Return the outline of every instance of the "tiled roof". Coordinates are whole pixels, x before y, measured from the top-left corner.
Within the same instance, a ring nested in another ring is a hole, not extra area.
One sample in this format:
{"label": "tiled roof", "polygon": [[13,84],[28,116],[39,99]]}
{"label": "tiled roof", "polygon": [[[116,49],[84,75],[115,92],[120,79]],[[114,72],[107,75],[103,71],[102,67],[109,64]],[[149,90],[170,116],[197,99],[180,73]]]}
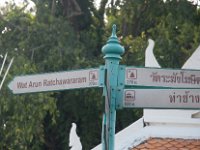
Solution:
{"label": "tiled roof", "polygon": [[189,140],[184,139],[180,139],[164,138],[150,138],[134,148],[130,149],[133,150],[200,150],[200,139],[192,139],[194,140],[189,139]]}

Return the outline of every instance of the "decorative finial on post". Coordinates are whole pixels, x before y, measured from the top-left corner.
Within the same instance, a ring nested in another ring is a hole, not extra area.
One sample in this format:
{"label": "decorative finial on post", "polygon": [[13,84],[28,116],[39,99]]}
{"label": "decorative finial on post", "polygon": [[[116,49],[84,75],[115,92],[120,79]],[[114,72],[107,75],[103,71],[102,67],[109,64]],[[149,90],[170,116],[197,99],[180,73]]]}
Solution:
{"label": "decorative finial on post", "polygon": [[121,59],[121,56],[124,52],[124,47],[121,46],[119,41],[116,35],[116,25],[114,24],[112,28],[112,32],[111,36],[107,42],[107,44],[103,46],[102,50],[103,54],[105,54],[104,58],[114,58]]}
{"label": "decorative finial on post", "polygon": [[121,58],[121,56],[124,52],[124,47],[121,46],[119,41],[116,35],[116,25],[113,25],[112,29],[112,33],[111,36],[107,42],[104,46],[103,45],[102,52],[105,56],[104,55],[105,63],[105,67],[106,71],[104,73],[105,84],[104,88],[105,104],[105,111],[103,117],[103,121],[102,140],[103,145],[102,149],[105,150],[114,150],[115,133],[116,113],[116,103],[117,91],[115,90],[118,86],[119,62]]}
{"label": "decorative finial on post", "polygon": [[112,33],[111,37],[116,37],[117,39],[116,32],[116,27],[115,23],[112,27]]}

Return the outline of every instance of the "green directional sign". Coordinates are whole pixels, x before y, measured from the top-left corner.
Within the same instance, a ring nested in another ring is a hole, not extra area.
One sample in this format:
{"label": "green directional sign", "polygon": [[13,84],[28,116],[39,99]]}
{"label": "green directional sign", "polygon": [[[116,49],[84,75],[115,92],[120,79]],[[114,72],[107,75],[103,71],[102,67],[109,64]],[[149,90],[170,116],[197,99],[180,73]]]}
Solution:
{"label": "green directional sign", "polygon": [[31,75],[19,76],[15,77],[13,81],[10,82],[9,87],[11,89],[14,94],[27,93],[39,92],[50,91],[64,90],[71,89],[83,88],[94,87],[98,87],[99,77],[99,69],[87,69],[83,70],[79,70],[71,71],[59,72],[51,73],[39,74]]}

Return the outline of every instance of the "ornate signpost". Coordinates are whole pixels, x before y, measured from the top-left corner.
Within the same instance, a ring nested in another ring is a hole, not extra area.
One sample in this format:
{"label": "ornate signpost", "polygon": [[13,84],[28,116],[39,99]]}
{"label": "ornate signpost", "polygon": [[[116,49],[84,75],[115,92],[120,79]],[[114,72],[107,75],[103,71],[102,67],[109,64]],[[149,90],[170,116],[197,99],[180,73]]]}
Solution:
{"label": "ornate signpost", "polygon": [[114,24],[112,34],[107,43],[102,49],[102,51],[105,56],[104,55],[105,63],[105,84],[104,88],[105,104],[105,112],[103,116],[104,125],[103,128],[103,135],[102,139],[104,144],[103,145],[103,149],[106,150],[114,150],[114,142],[115,130],[116,110],[117,87],[119,86],[118,82],[118,78],[119,62],[121,58],[121,56],[124,52],[124,48],[120,45],[118,39],[116,35],[116,27]]}
{"label": "ornate signpost", "polygon": [[199,92],[200,84],[200,71],[194,70],[177,70],[167,69],[147,68],[127,67],[119,64],[121,56],[124,52],[124,48],[120,44],[116,35],[116,25],[113,25],[112,34],[107,43],[102,49],[105,61],[105,66],[101,66],[97,69],[89,69],[72,71],[31,75],[15,77],[13,81],[9,84],[9,88],[13,91],[14,94],[38,92],[73,89],[80,88],[99,87],[103,87],[103,95],[105,98],[105,110],[103,115],[102,132],[102,150],[114,150],[114,143],[116,115],[116,110],[122,108],[150,108],[179,109],[200,109],[200,96]]}

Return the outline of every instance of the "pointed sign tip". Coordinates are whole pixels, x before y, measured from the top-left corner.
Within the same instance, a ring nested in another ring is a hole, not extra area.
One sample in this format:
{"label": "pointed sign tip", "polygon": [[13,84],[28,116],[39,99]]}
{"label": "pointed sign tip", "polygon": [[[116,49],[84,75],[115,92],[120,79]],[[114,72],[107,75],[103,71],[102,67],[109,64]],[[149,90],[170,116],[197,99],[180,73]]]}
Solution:
{"label": "pointed sign tip", "polygon": [[12,81],[8,84],[8,88],[13,91],[13,81]]}

